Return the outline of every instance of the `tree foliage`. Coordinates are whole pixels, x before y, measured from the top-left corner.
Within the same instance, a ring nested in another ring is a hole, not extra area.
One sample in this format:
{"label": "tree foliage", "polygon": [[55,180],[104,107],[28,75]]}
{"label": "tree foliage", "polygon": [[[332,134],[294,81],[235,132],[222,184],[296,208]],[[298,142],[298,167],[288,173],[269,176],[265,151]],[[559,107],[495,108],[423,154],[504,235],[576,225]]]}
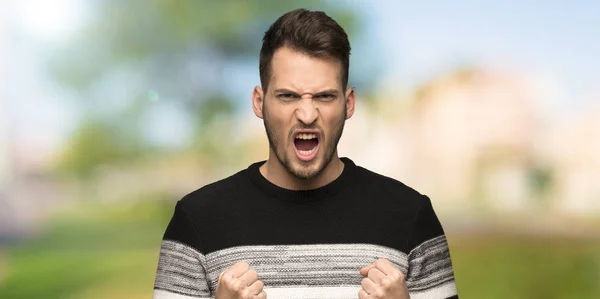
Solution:
{"label": "tree foliage", "polygon": [[[137,152],[117,145],[121,140],[136,140],[138,151],[154,146],[143,134],[147,110],[159,101],[175,105],[183,118],[191,120],[192,134],[190,146],[218,141],[204,139],[206,130],[216,118],[232,116],[242,99],[235,99],[227,92],[233,87],[223,71],[224,67],[239,67],[236,62],[243,61],[254,62],[258,79],[258,56],[263,33],[278,16],[297,7],[288,1],[264,0],[245,1],[155,0],[107,0],[91,2],[91,16],[88,24],[63,47],[51,64],[51,73],[58,82],[74,90],[78,96],[75,103],[85,118],[73,134],[69,147],[63,160],[79,173],[88,172],[98,164],[108,162],[116,157],[135,156]],[[334,2],[323,3],[311,0],[302,3],[305,8],[325,11],[343,25],[351,36],[357,19],[349,9]]]}

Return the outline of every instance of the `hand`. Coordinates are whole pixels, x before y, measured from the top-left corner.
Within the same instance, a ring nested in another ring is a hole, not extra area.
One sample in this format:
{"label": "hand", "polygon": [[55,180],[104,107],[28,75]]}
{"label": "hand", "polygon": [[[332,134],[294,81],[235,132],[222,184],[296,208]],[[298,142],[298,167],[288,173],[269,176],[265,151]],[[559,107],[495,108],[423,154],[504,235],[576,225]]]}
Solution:
{"label": "hand", "polygon": [[360,299],[374,298],[397,299],[410,299],[409,293],[406,284],[404,274],[387,259],[382,258],[371,264],[360,269],[360,274],[366,277],[362,281],[362,288],[358,294]]}
{"label": "hand", "polygon": [[249,263],[243,261],[235,263],[231,268],[229,268],[220,273],[215,295],[215,299],[266,299],[266,294],[263,288],[264,285],[262,281],[258,280],[258,276],[256,271],[250,268]]}

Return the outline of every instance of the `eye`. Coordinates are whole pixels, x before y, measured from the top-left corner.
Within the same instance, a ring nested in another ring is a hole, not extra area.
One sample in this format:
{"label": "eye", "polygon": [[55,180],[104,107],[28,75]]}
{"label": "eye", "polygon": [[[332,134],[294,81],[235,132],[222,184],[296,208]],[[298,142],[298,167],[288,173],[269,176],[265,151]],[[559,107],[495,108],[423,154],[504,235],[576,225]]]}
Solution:
{"label": "eye", "polygon": [[319,94],[314,97],[318,99],[321,101],[331,101],[335,99],[336,98],[334,94],[326,93],[324,94]]}
{"label": "eye", "polygon": [[285,101],[290,101],[298,97],[296,95],[289,93],[284,93],[282,94],[277,95],[277,99],[278,98]]}

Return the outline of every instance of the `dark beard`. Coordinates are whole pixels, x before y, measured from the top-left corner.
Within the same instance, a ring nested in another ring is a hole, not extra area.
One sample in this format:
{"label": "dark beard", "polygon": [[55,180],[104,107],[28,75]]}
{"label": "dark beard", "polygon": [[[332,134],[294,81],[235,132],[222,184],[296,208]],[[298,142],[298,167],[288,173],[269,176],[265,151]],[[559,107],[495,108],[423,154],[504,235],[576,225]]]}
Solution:
{"label": "dark beard", "polygon": [[[287,156],[285,155],[285,151],[281,155],[277,149],[280,142],[273,137],[278,135],[277,130],[270,125],[268,120],[269,116],[266,100],[263,107],[263,121],[268,139],[270,148],[275,154],[280,163],[284,166],[289,173],[300,179],[308,180],[319,176],[322,172],[330,163],[337,148],[337,146],[342,135],[345,124],[346,116],[346,104],[344,107],[343,112],[343,116],[340,123],[333,129],[331,137],[327,141],[322,144],[325,149],[326,145],[330,145],[327,149],[323,162],[316,172],[311,174],[297,171],[292,167]],[[309,127],[301,124],[291,128],[288,137],[296,128],[311,129],[315,129],[315,127]],[[302,161],[299,163],[311,163]]]}

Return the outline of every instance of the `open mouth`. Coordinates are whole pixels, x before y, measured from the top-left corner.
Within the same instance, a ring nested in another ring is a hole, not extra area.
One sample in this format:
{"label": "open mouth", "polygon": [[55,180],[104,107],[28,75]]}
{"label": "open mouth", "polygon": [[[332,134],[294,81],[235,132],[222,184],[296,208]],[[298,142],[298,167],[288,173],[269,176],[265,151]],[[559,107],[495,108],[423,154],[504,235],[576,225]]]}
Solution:
{"label": "open mouth", "polygon": [[315,133],[301,132],[295,135],[294,142],[295,149],[298,156],[301,160],[308,161],[313,159],[316,154],[319,147],[319,134]]}

